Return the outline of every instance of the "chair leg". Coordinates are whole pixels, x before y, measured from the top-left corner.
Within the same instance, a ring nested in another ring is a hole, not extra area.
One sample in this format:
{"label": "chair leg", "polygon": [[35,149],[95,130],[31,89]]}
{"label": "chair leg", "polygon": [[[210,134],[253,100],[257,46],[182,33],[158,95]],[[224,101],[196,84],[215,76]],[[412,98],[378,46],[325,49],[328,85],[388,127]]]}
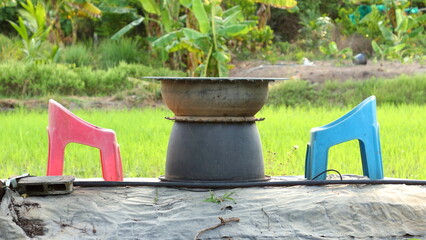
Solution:
{"label": "chair leg", "polygon": [[371,140],[367,142],[367,141],[363,140],[365,141],[360,140],[360,146],[362,162],[364,176],[368,176],[371,179],[383,179],[384,176],[383,171],[381,155],[380,144],[378,141]]}
{"label": "chair leg", "polygon": [[123,181],[122,166],[119,147],[117,143],[115,142],[111,142],[111,144],[107,144],[110,146],[105,146],[104,148],[100,149],[101,160],[102,170],[103,177],[105,181]]}
{"label": "chair leg", "polygon": [[[327,170],[328,154],[328,147],[320,146],[322,147],[315,146],[315,143],[311,145],[310,150],[310,168],[311,168],[306,177],[308,180],[312,180],[314,178],[319,174],[322,172]],[[326,173],[324,173],[317,177],[316,180],[325,180],[326,178]]]}
{"label": "chair leg", "polygon": [[358,140],[359,142],[360,152],[362,163],[362,167],[364,176],[369,176],[369,172],[368,163],[367,154],[364,141],[362,140]]}
{"label": "chair leg", "polygon": [[308,142],[307,146],[305,158],[305,178],[310,179],[308,178],[310,175],[311,170],[312,172],[312,160],[310,156],[310,145]]}
{"label": "chair leg", "polygon": [[48,176],[55,176],[62,175],[63,173],[64,157],[65,145],[62,144],[58,142],[53,138],[49,136],[48,158],[47,175]]}

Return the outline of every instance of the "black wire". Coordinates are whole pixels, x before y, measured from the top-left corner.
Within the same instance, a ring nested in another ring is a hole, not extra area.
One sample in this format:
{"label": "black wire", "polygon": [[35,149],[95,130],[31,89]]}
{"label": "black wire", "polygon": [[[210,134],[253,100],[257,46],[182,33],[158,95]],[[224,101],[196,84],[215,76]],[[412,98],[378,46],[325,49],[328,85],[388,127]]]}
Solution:
{"label": "black wire", "polygon": [[111,181],[75,181],[73,185],[81,187],[154,187],[184,188],[195,188],[218,189],[237,188],[260,187],[278,187],[301,186],[319,186],[323,185],[346,184],[368,185],[389,184],[421,185],[426,186],[426,180],[393,179],[382,179],[378,180],[362,179],[357,179],[355,180],[300,180],[288,181],[290,180],[276,181],[267,181],[255,182],[251,181],[247,182],[178,182],[160,182],[162,181],[154,182],[150,181],[146,182],[139,181],[137,182],[133,181],[129,182],[125,181],[121,182]]}
{"label": "black wire", "polygon": [[343,180],[342,176],[339,171],[333,169],[330,169],[326,170],[317,175],[313,178],[310,180],[313,180],[317,178],[323,174],[330,171],[336,172],[340,177],[340,180]]}

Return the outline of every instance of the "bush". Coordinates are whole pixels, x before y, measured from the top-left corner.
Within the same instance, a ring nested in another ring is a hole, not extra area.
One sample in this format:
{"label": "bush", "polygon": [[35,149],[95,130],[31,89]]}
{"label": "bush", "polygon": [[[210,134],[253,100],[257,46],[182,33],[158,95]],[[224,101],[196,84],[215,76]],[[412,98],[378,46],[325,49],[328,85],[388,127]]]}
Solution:
{"label": "bush", "polygon": [[131,63],[137,63],[141,62],[142,56],[146,55],[140,50],[138,41],[128,38],[122,38],[118,40],[106,40],[102,41],[99,47],[100,59],[100,66],[103,68],[108,68],[117,66],[120,62]]}
{"label": "bush", "polygon": [[353,81],[339,82],[331,81],[321,84],[317,84],[299,80],[293,80],[282,82],[272,86],[269,97],[268,104],[273,105],[298,106],[354,106],[373,94],[377,97],[378,104],[426,104],[426,75],[416,75],[414,76],[402,76],[392,79],[379,79],[375,78],[363,81]]}
{"label": "bush", "polygon": [[0,34],[0,61],[9,60],[16,60],[22,57],[20,53],[19,46],[19,40],[15,39],[8,38],[8,37],[2,34]]}
{"label": "bush", "polygon": [[146,76],[184,76],[184,73],[165,69],[156,69],[138,64],[130,64],[120,63],[117,67],[106,70],[94,70],[88,67],[72,68],[66,65],[56,64],[35,64],[19,62],[6,62],[0,64],[0,95],[6,97],[26,97],[57,94],[62,95],[86,95],[90,96],[99,95],[108,95],[116,93],[123,90],[131,89],[138,85],[139,78]]}
{"label": "bush", "polygon": [[72,64],[76,66],[77,67],[79,67],[92,64],[94,59],[93,58],[89,50],[85,45],[81,44],[76,44],[78,45],[74,45],[64,48],[61,53],[61,63]]}
{"label": "bush", "polygon": [[134,79],[139,79],[145,76],[182,76],[186,75],[182,72],[169,70],[170,69],[161,68],[157,69],[139,64],[127,64],[122,62],[114,68],[111,68],[107,70],[96,70],[94,71],[87,68],[76,69],[85,83],[85,90],[88,95],[99,95],[112,94],[122,90],[131,89],[137,85],[139,81],[134,81]]}
{"label": "bush", "polygon": [[38,65],[21,62],[0,63],[0,72],[2,73],[0,76],[0,94],[4,96],[17,97],[17,96],[22,97],[38,95],[45,95],[54,93],[67,94],[79,94],[83,93],[84,83],[75,72],[70,71],[67,67],[62,65],[42,64]]}
{"label": "bush", "polygon": [[289,80],[281,83],[277,83],[272,87],[269,95],[268,104],[277,105],[293,106],[300,105],[308,105],[316,98],[318,93],[315,91],[314,86],[308,82],[304,81],[296,80]]}

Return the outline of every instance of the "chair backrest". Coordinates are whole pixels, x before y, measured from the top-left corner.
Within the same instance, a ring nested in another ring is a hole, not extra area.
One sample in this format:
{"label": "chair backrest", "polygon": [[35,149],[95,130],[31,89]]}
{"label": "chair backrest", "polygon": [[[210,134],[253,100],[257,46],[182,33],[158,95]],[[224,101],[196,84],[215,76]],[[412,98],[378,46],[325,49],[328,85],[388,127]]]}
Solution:
{"label": "chair backrest", "polygon": [[64,113],[70,117],[82,123],[95,128],[101,128],[99,127],[94,125],[82,119],[74,114],[62,105],[54,100],[50,98],[49,103],[49,118],[51,117],[53,112],[56,111],[60,111]]}
{"label": "chair backrest", "polygon": [[[350,111],[341,117],[334,121],[328,124],[318,127],[313,128],[312,131],[314,131],[317,129],[323,129],[330,128],[338,124],[343,122],[364,110],[368,107],[372,108],[372,111],[375,112],[376,110],[376,98],[374,95],[367,98]],[[375,114],[372,116],[375,117]]]}

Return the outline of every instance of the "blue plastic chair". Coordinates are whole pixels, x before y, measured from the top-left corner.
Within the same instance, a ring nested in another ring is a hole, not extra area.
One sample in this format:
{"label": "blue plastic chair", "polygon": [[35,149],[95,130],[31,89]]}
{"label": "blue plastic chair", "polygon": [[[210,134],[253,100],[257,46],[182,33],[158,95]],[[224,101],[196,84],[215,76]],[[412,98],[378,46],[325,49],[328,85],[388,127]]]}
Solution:
{"label": "blue plastic chair", "polygon": [[372,179],[383,179],[383,172],[379,132],[379,126],[377,122],[376,111],[376,100],[375,96],[370,96],[349,112],[340,118],[333,122],[324,126],[311,129],[311,138],[307,148],[305,168],[305,177],[309,180],[326,180],[326,174],[329,148],[335,145],[352,140],[359,139],[363,170],[364,175]]}

